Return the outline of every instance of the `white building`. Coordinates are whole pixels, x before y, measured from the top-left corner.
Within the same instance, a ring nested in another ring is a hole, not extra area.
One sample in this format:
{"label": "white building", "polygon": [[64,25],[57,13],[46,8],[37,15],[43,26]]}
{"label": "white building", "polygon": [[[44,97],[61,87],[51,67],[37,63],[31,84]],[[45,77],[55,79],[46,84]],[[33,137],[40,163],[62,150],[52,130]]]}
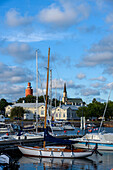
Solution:
{"label": "white building", "polygon": [[80,118],[78,116],[77,118],[76,112],[78,109],[78,107],[71,105],[61,105],[63,106],[59,106],[55,109],[56,108],[52,109],[52,115],[54,118],[54,120],[76,120]]}

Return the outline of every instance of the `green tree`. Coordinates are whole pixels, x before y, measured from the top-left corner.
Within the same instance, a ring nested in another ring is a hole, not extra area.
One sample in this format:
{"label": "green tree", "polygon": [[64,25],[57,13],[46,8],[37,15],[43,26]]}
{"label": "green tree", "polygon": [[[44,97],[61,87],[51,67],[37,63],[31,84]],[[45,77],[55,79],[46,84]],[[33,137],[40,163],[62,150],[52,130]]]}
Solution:
{"label": "green tree", "polygon": [[88,112],[87,110],[89,109],[85,106],[81,106],[83,107],[79,107],[77,111],[78,112],[76,112],[78,117],[82,117],[83,116],[87,118],[89,117]]}
{"label": "green tree", "polygon": [[[36,96],[28,95],[28,96],[20,98],[17,100],[17,103],[22,103],[24,101],[26,103],[35,103],[36,101]],[[42,96],[38,96],[38,102],[40,103],[44,103],[44,97]]]}
{"label": "green tree", "polygon": [[104,108],[104,104],[96,101],[94,102],[89,104],[88,106],[88,110],[90,117],[97,117],[97,118],[103,115]]}
{"label": "green tree", "polygon": [[2,98],[0,101],[0,112],[4,114],[5,112],[5,108],[8,104],[8,102],[4,99]]}
{"label": "green tree", "polygon": [[19,117],[19,118],[23,117],[24,112],[25,114],[25,109],[24,111],[23,107],[22,107],[18,106],[20,107],[15,107],[11,109],[11,118],[15,117]]}
{"label": "green tree", "polygon": [[[60,101],[54,98],[52,100],[52,106],[54,106],[55,108],[55,101],[56,103],[56,108],[58,105],[59,107]],[[62,103],[61,102],[61,104],[62,104]]]}
{"label": "green tree", "polygon": [[[107,118],[112,119],[113,115],[113,102],[111,101],[109,101],[107,107],[105,115],[105,118],[107,119],[109,119]],[[105,105],[106,105],[106,104],[105,103]]]}

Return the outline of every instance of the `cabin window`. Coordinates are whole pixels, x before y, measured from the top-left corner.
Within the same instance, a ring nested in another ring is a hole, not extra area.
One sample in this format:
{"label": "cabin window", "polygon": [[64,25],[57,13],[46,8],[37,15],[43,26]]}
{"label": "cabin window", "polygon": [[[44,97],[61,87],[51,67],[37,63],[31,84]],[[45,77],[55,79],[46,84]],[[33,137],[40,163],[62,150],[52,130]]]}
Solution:
{"label": "cabin window", "polygon": [[56,117],[58,117],[58,114],[56,114]]}
{"label": "cabin window", "polygon": [[59,118],[61,118],[61,114],[59,114]]}

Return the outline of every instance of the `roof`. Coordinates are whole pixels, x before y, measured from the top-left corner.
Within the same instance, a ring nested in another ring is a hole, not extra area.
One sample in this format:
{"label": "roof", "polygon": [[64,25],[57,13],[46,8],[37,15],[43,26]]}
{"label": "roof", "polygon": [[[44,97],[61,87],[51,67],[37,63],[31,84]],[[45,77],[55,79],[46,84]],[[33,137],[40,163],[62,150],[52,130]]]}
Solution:
{"label": "roof", "polygon": [[[35,108],[36,107],[36,103],[17,103],[11,106],[13,107],[17,107],[30,108]],[[40,107],[41,105],[45,105],[45,103],[38,103],[37,106]]]}
{"label": "roof", "polygon": [[67,98],[67,101],[70,102],[78,102],[76,103],[82,102],[82,99],[80,98]]}
{"label": "roof", "polygon": [[74,105],[62,105],[57,107],[60,107],[62,109],[66,109],[64,110],[71,108],[73,110],[79,110],[77,109],[79,108]]}

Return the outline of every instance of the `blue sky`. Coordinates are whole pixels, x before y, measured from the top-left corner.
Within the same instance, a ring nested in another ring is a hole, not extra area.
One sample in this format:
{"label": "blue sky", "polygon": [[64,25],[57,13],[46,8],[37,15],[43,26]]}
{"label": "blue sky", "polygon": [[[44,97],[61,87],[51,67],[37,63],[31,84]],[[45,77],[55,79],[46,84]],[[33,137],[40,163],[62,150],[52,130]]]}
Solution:
{"label": "blue sky", "polygon": [[[68,97],[81,98],[87,103],[91,102],[95,98],[99,101],[103,102],[107,101],[109,92],[113,84],[113,1],[111,0],[63,0],[18,0],[0,0],[0,73],[0,98],[4,98],[8,101],[15,101],[21,97],[25,97],[25,89],[29,81],[31,82],[35,96],[36,86],[36,51],[38,48],[38,63],[40,76],[39,83],[39,95],[45,93],[46,72],[48,49],[50,46],[50,54],[51,58],[50,63],[50,67],[52,70],[52,76],[53,98],[55,95],[55,91],[57,91],[57,98],[62,97],[64,82],[66,82],[67,88],[67,93]],[[111,92],[110,100],[113,100],[113,95]]]}

